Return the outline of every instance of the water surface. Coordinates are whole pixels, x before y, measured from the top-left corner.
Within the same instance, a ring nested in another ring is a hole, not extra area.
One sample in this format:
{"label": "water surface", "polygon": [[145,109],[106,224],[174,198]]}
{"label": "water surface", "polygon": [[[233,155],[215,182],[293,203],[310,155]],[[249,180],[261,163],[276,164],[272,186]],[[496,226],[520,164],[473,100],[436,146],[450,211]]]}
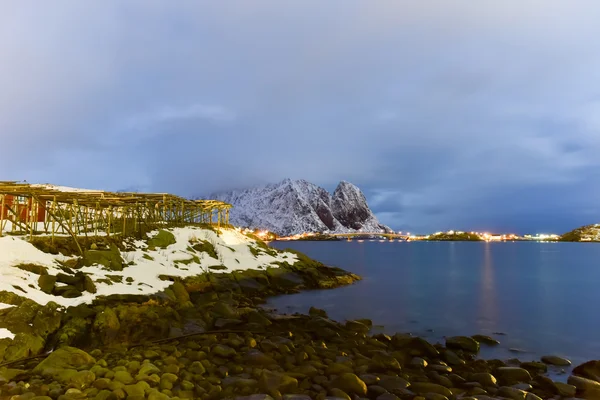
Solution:
{"label": "water surface", "polygon": [[287,247],[296,249],[326,264],[336,266],[361,275],[364,279],[354,285],[331,290],[312,291],[270,299],[270,305],[283,312],[307,312],[312,305],[325,309],[335,320],[370,318],[384,333],[409,332],[443,344],[443,336],[487,334],[501,340],[501,347],[482,349],[482,357],[507,359],[516,357],[523,361],[538,359],[541,355],[552,354],[568,357],[576,364],[592,359],[600,359],[600,245],[588,243],[553,243],[519,242],[496,243],[478,242],[417,242],[342,241],[338,242],[273,242],[273,246],[282,249]]}

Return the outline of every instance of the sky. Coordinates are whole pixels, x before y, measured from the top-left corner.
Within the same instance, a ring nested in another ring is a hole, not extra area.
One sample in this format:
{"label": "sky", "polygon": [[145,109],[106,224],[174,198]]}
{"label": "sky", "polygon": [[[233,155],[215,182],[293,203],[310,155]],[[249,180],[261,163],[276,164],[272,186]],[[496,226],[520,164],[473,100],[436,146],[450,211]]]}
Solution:
{"label": "sky", "polygon": [[395,229],[428,232],[446,229],[559,233],[600,220],[600,2],[540,0],[502,1],[434,0],[224,1],[171,1],[141,0],[89,2],[58,0],[42,4],[28,0],[0,4],[0,179],[100,189],[170,192],[187,197],[281,181],[285,178],[305,179],[332,191],[341,179],[360,186],[380,221]]}

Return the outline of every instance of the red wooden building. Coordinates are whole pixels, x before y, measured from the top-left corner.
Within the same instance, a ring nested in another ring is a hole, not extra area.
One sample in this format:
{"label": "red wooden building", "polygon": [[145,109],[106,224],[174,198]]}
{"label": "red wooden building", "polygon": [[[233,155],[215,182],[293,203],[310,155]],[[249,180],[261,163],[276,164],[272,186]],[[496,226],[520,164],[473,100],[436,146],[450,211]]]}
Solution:
{"label": "red wooden building", "polygon": [[19,214],[19,220],[29,220],[31,217],[32,206],[34,207],[33,214],[34,222],[45,222],[46,215],[46,211],[44,207],[36,203],[34,204],[32,198],[19,197],[15,197],[11,195],[5,195],[4,200],[4,210],[0,203],[0,219],[4,219],[12,221],[15,219],[15,215],[8,209],[10,208],[15,213]]}

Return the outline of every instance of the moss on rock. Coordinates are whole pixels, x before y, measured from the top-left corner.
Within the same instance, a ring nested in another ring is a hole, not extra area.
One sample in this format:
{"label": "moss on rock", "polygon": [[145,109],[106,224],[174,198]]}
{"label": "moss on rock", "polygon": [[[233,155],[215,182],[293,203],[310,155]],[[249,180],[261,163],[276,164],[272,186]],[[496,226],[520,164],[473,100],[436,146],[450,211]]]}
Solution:
{"label": "moss on rock", "polygon": [[90,355],[84,351],[73,347],[66,346],[58,349],[51,353],[47,358],[42,361],[34,368],[33,372],[43,376],[54,376],[62,371],[66,369],[77,369],[86,366],[91,366],[97,361]]}
{"label": "moss on rock", "polygon": [[172,244],[175,244],[176,242],[175,236],[171,232],[164,230],[159,230],[158,234],[148,240],[148,248],[165,248]]}
{"label": "moss on rock", "polygon": [[8,362],[13,361],[39,354],[43,349],[45,344],[43,339],[37,335],[25,333],[17,333],[12,342],[6,349],[4,353],[4,361]]}
{"label": "moss on rock", "polygon": [[122,271],[124,262],[121,256],[120,250],[116,245],[112,244],[109,250],[89,250],[85,251],[83,256],[82,263],[85,266],[89,266],[97,264],[101,265],[113,271]]}
{"label": "moss on rock", "polygon": [[40,265],[28,263],[22,263],[24,264],[20,264],[13,266],[16,268],[39,275],[47,275],[48,271],[46,267]]}

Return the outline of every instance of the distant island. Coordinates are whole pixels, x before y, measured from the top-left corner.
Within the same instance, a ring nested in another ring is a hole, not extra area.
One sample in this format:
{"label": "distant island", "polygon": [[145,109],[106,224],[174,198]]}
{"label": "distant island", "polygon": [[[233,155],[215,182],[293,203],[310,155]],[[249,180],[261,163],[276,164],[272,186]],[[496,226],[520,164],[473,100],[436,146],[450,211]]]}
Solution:
{"label": "distant island", "polygon": [[564,234],[560,237],[560,241],[571,242],[600,242],[600,224],[593,224],[580,227],[573,230]]}

